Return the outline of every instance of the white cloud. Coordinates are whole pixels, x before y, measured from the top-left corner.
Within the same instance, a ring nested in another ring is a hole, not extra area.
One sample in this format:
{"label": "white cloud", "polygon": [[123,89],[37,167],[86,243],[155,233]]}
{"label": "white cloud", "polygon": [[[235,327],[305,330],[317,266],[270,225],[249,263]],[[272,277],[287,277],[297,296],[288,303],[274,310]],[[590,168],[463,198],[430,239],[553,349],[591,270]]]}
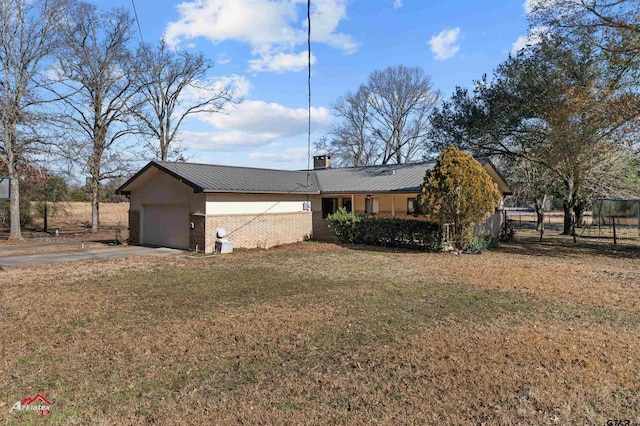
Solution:
{"label": "white cloud", "polygon": [[232,75],[216,77],[205,81],[198,81],[194,84],[198,87],[186,86],[181,94],[181,103],[182,107],[195,103],[211,96],[212,92],[218,91],[226,87],[230,87],[233,91],[234,98],[240,99],[245,97],[249,94],[251,87],[250,81],[244,76],[234,74]]}
{"label": "white cloud", "polygon": [[306,147],[298,147],[294,148],[290,148],[286,149],[282,152],[276,153],[262,153],[254,152],[249,154],[249,157],[255,160],[266,162],[284,163],[299,162],[303,162],[307,160],[307,156],[308,152]]}
{"label": "white cloud", "polygon": [[[247,100],[234,107],[227,108],[226,113],[208,114],[196,114],[195,118],[214,127],[218,131],[208,132],[184,132],[181,137],[183,145],[189,149],[217,151],[233,151],[250,149],[275,144],[280,139],[307,134],[307,108],[291,108],[275,103]],[[312,130],[326,129],[331,123],[332,118],[328,109],[322,107],[312,108]]]}
{"label": "white cloud", "polygon": [[452,58],[456,55],[460,48],[458,41],[460,34],[460,27],[450,29],[446,29],[442,31],[437,35],[431,38],[428,43],[430,46],[436,60],[444,60]]}
{"label": "white cloud", "polygon": [[200,132],[184,131],[180,133],[181,146],[190,150],[224,152],[234,152],[258,147],[268,145],[269,142],[260,135],[248,135],[241,132]]}
{"label": "white cloud", "polygon": [[512,45],[511,54],[515,55],[522,49],[528,46],[536,45],[541,42],[548,30],[548,27],[544,26],[535,27],[530,29],[528,34],[523,36],[518,37],[518,38]]}
{"label": "white cloud", "polygon": [[394,0],[394,6],[393,4],[394,9],[397,9],[402,8],[403,4],[402,0]]}
{"label": "white cloud", "polygon": [[[295,52],[297,47],[306,44],[307,31],[306,26],[306,0],[192,0],[181,3],[178,7],[179,19],[166,25],[165,37],[170,45],[177,45],[184,41],[198,37],[204,37],[215,43],[231,40],[249,44],[253,54],[261,62],[259,70],[276,70],[280,72],[287,70],[283,67],[283,56],[297,57],[301,54]],[[348,34],[336,32],[340,21],[346,18],[346,0],[327,0],[312,3],[312,41],[325,44],[338,49],[347,54],[356,51],[359,44]],[[268,65],[269,60],[281,60],[279,65]],[[296,61],[291,61],[293,71],[299,69]]]}
{"label": "white cloud", "polygon": [[574,13],[578,10],[584,7],[584,0],[525,0],[523,7],[527,16],[547,11],[553,8],[555,8],[554,12],[558,18],[562,19]]}
{"label": "white cloud", "polygon": [[[289,108],[277,103],[268,103],[263,101],[247,100],[234,107],[227,109],[227,114],[204,115],[200,118],[219,129],[228,130],[240,130],[255,133],[268,133],[283,137],[291,136],[301,133],[306,132],[308,115],[306,108]],[[321,107],[312,107],[311,115],[312,124],[323,125],[330,124],[331,116],[327,108]]]}
{"label": "white cloud", "polygon": [[[267,71],[281,73],[285,71],[299,71],[308,67],[308,50],[297,54],[279,53],[275,55],[265,55],[257,59],[249,61],[250,69],[253,71]],[[313,64],[317,61],[313,54],[311,56],[311,63]]]}
{"label": "white cloud", "polygon": [[216,59],[215,63],[218,64],[223,65],[231,62],[231,59],[228,54],[224,53],[223,53],[216,55]]}
{"label": "white cloud", "polygon": [[525,0],[523,7],[527,15],[529,15],[536,11],[546,9],[554,5],[559,0]]}
{"label": "white cloud", "polygon": [[222,76],[211,80],[210,84],[212,84],[214,88],[220,89],[225,86],[228,86],[232,88],[235,97],[242,98],[248,95],[251,88],[251,83],[246,77],[234,74],[227,76]]}
{"label": "white cloud", "polygon": [[[312,11],[311,15],[312,29],[311,35],[313,42],[320,42],[341,50],[347,54],[355,52],[359,48],[359,43],[354,40],[351,35],[343,33],[336,33],[335,31],[341,20],[346,19],[346,8],[347,0],[327,0],[319,2],[312,2]],[[304,22],[304,42],[306,42],[306,19]],[[300,0],[295,0],[305,4],[306,11],[306,1]]]}

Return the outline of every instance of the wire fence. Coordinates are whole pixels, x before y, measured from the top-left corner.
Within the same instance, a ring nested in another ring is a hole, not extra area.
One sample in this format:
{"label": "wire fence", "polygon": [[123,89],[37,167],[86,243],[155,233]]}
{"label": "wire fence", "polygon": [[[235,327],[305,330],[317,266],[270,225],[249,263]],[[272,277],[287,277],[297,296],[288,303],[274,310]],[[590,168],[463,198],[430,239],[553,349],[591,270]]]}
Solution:
{"label": "wire fence", "polygon": [[[576,234],[580,236],[594,238],[623,239],[640,239],[640,221],[638,216],[618,216],[614,215],[608,216],[596,213],[595,216],[592,211],[586,211],[581,218],[576,224]],[[537,216],[534,211],[523,209],[511,208],[506,211],[508,223],[513,229],[535,229],[537,226]],[[543,222],[546,230],[562,230],[564,225],[564,212],[560,211],[552,211],[550,212],[545,212]]]}

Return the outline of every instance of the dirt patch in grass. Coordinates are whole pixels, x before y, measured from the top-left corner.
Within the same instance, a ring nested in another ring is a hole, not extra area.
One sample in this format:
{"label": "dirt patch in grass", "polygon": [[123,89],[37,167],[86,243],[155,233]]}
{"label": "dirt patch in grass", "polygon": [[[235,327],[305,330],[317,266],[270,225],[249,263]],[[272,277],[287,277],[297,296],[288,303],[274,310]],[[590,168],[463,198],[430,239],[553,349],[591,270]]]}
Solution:
{"label": "dirt patch in grass", "polygon": [[14,402],[40,393],[53,402],[49,423],[102,424],[283,424],[435,424],[445,418],[451,424],[603,424],[611,418],[634,418],[640,410],[638,377],[640,328],[639,295],[636,264],[619,257],[592,255],[576,265],[575,256],[533,256],[507,248],[479,256],[403,253],[349,249],[329,244],[310,243],[262,251],[243,251],[232,255],[195,259],[145,257],[26,268],[8,268],[0,274],[0,351],[3,362],[0,378],[0,419],[9,424],[42,421],[31,413],[8,413]]}

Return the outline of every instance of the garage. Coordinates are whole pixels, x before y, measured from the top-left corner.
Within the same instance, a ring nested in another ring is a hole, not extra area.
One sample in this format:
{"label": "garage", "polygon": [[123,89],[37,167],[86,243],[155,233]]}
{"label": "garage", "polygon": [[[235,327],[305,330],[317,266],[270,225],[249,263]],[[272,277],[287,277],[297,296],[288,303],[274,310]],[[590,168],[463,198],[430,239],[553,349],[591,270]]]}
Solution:
{"label": "garage", "polygon": [[155,205],[144,205],[143,210],[142,243],[144,244],[183,249],[189,249],[189,212],[187,206]]}

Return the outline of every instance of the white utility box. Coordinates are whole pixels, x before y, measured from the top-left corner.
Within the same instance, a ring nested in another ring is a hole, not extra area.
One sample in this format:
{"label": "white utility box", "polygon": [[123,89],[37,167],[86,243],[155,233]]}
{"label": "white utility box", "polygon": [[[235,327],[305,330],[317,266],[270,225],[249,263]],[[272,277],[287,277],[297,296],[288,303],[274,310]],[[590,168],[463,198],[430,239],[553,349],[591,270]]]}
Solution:
{"label": "white utility box", "polygon": [[233,252],[233,243],[224,237],[226,236],[226,231],[222,228],[216,228],[216,234],[217,238],[215,244],[215,253],[220,254],[227,254]]}

